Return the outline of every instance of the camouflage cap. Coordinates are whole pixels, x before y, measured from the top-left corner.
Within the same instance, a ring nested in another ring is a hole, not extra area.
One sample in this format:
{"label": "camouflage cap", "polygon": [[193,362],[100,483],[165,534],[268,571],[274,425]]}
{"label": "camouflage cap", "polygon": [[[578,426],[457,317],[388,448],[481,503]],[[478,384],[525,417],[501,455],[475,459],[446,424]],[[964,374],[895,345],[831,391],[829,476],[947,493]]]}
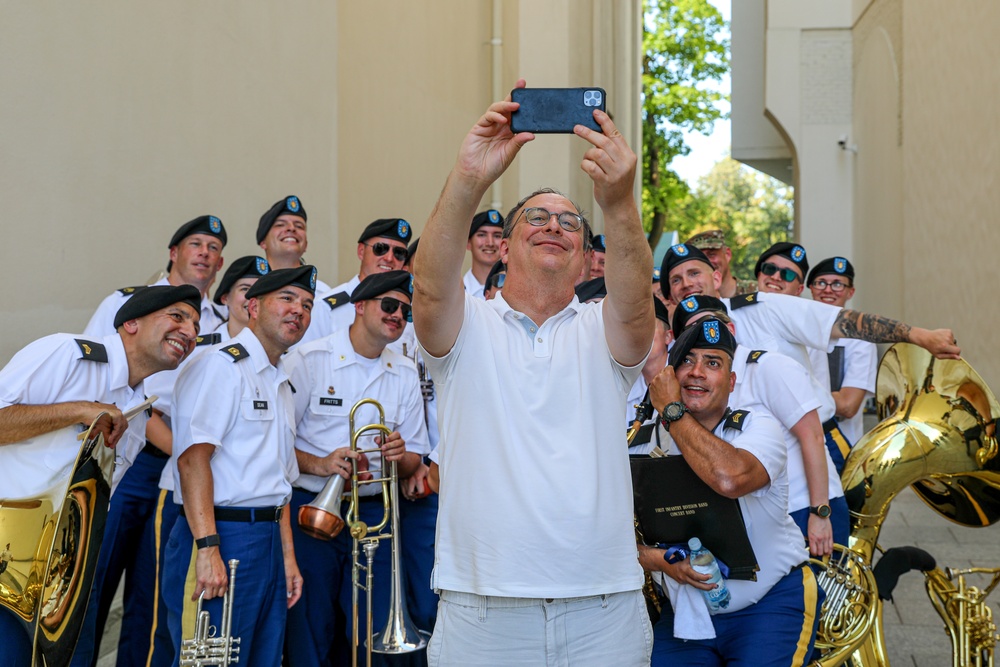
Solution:
{"label": "camouflage cap", "polygon": [[718,229],[711,229],[697,234],[689,238],[686,243],[700,249],[718,249],[727,247],[724,231]]}

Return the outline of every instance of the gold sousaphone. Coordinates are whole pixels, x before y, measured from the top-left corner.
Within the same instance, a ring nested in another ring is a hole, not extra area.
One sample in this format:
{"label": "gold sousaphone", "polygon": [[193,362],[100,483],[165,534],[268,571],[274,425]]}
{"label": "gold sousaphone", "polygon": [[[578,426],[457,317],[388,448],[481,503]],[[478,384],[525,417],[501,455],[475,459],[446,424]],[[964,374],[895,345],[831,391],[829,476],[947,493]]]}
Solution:
{"label": "gold sousaphone", "polygon": [[[841,479],[849,497],[855,494],[864,500],[851,512],[852,526],[849,550],[855,582],[867,577],[881,527],[894,497],[909,485],[934,511],[961,525],[983,527],[1000,520],[1000,460],[996,432],[1000,405],[982,378],[963,360],[940,360],[915,345],[899,343],[888,350],[879,366],[876,396],[880,423],[859,440],[848,457]],[[882,628],[882,604],[878,596],[870,593],[864,596],[869,607],[850,605],[844,608],[856,615],[872,615],[872,624],[863,636],[832,648],[821,630],[816,644],[827,651],[815,664],[831,667],[843,664],[859,667],[873,667],[889,665]],[[955,618],[945,620],[953,637],[970,631],[963,620]],[[839,627],[851,620],[823,619]],[[823,614],[843,613],[826,605]]]}
{"label": "gold sousaphone", "polygon": [[[9,447],[43,445],[43,441],[67,449],[77,449],[79,453],[69,475],[52,481],[44,492],[29,497],[0,499],[0,548],[11,554],[0,576],[0,613],[11,613],[19,620],[33,646],[32,667],[61,667],[69,665],[83,624],[105,528],[115,464],[115,450],[105,446],[103,435],[95,427],[103,414],[81,435],[78,426],[67,427]],[[129,418],[150,407],[156,396],[125,414]]]}

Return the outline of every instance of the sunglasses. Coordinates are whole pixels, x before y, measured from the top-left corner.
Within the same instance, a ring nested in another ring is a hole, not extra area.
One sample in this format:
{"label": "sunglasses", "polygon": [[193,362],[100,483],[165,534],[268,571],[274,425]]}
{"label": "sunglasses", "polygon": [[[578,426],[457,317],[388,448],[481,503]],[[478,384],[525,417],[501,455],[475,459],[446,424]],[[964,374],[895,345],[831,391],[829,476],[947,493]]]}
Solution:
{"label": "sunglasses", "polygon": [[397,299],[390,297],[384,297],[379,299],[382,312],[389,315],[393,314],[399,309],[401,309],[401,313],[404,319],[408,322],[412,322],[412,307],[408,304],[406,304]]}
{"label": "sunglasses", "polygon": [[502,289],[505,281],[505,273],[501,272],[493,275],[490,279],[487,287],[493,287],[498,289]]}
{"label": "sunglasses", "polygon": [[793,270],[789,268],[782,268],[770,262],[765,262],[761,267],[761,272],[768,276],[772,276],[777,273],[779,278],[785,282],[792,282],[796,280],[801,280],[800,276]]}
{"label": "sunglasses", "polygon": [[391,246],[384,242],[377,242],[373,244],[364,244],[372,249],[373,253],[377,258],[385,255],[391,249],[394,258],[399,261],[405,262],[408,257],[408,251],[406,247]]}
{"label": "sunglasses", "polygon": [[829,282],[823,279],[812,281],[811,287],[815,288],[820,291],[824,290],[828,287],[834,292],[838,293],[843,291],[846,288],[851,286],[838,280]]}

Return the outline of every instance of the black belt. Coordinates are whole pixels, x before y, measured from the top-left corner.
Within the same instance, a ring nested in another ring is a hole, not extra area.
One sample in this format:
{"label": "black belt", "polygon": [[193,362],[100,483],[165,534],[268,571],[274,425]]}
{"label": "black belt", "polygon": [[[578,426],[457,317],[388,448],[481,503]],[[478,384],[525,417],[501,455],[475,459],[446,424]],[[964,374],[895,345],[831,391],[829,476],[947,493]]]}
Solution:
{"label": "black belt", "polygon": [[830,433],[835,429],[839,429],[839,423],[835,417],[834,417],[823,423],[823,427],[824,433]]}
{"label": "black belt", "polygon": [[[359,502],[365,503],[377,501],[384,504],[383,498],[381,493],[368,496],[359,496]],[[318,494],[319,492],[312,491],[299,487],[293,486],[293,490],[308,494]],[[344,501],[347,501],[346,497]]]}
{"label": "black belt", "polygon": [[[216,521],[244,522],[244,523],[267,522],[276,522],[280,521],[283,511],[283,507],[245,508],[219,507],[217,505],[214,509],[214,516]],[[180,511],[180,516],[186,516],[183,506]]]}
{"label": "black belt", "polygon": [[146,443],[142,451],[142,452],[161,459],[168,459],[170,455],[164,452],[158,448],[152,443],[146,439]]}

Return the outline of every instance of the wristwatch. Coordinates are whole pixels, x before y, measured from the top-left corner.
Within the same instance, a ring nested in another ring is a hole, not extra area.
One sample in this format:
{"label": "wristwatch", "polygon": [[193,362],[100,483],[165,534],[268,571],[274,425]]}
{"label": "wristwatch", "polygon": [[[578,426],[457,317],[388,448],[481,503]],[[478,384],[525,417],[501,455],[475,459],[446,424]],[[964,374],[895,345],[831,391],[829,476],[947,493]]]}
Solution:
{"label": "wristwatch", "polygon": [[827,504],[823,504],[816,506],[809,506],[809,512],[822,518],[828,518],[831,513],[831,507]]}
{"label": "wristwatch", "polygon": [[660,422],[665,430],[669,431],[670,424],[680,419],[688,410],[684,404],[680,402],[674,401],[665,406],[661,414]]}
{"label": "wristwatch", "polygon": [[212,534],[201,538],[197,538],[195,541],[198,550],[214,546],[219,546],[221,542],[219,534]]}

